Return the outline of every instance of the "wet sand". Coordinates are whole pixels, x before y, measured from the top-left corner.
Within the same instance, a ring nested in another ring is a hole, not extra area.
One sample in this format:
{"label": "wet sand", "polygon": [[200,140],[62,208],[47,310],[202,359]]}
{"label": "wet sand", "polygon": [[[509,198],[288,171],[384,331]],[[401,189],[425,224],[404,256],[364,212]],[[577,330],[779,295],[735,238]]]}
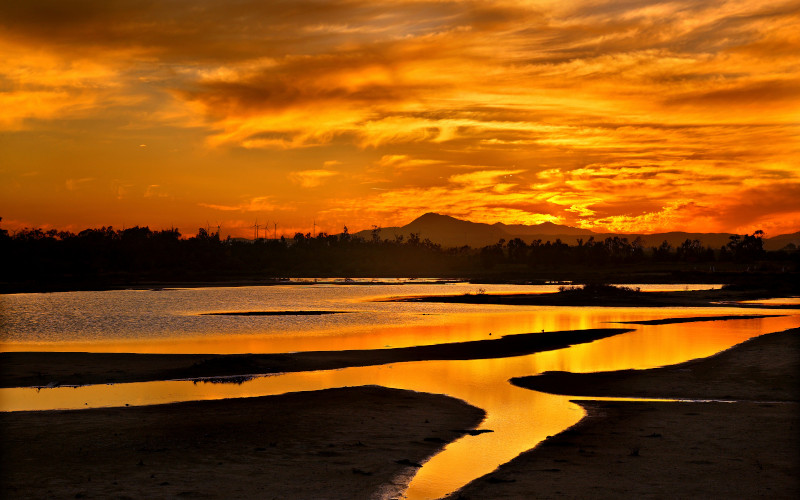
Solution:
{"label": "wet sand", "polygon": [[399,494],[419,464],[461,434],[453,429],[472,429],[484,418],[484,412],[454,398],[375,387],[358,387],[264,397],[182,403],[155,406],[64,411],[0,413],[0,434],[3,444],[0,457],[0,498],[166,498],[170,497],[235,498],[372,498],[376,493]]}
{"label": "wet sand", "polygon": [[579,423],[461,489],[452,498],[619,498],[623,497],[672,498],[798,498],[800,491],[800,402],[798,378],[800,371],[800,328],[755,338],[709,358],[657,369],[589,374],[548,373],[514,380],[517,385],[560,394],[708,399],[723,398],[737,402],[641,402],[577,401],[589,414]]}
{"label": "wet sand", "polygon": [[207,377],[217,377],[317,370],[376,365],[408,361],[485,359],[516,356],[563,348],[576,344],[588,342],[630,331],[626,327],[508,335],[497,339],[390,349],[330,351],[321,351],[281,354],[208,355],[45,352],[0,352],[0,387],[15,387],[69,385],[134,382]]}

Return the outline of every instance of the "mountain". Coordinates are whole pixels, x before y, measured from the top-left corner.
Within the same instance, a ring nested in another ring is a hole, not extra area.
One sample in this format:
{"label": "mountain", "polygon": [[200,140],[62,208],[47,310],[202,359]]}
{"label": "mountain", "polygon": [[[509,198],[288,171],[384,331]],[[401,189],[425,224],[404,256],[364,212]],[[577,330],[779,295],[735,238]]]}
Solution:
{"label": "mountain", "polygon": [[[501,239],[510,240],[514,238],[520,238],[528,242],[534,239],[553,240],[560,239],[573,245],[577,236],[585,239],[595,234],[591,231],[547,222],[536,225],[508,225],[501,223],[490,224],[470,222],[445,215],[434,213],[426,213],[405,226],[381,228],[381,239],[391,238],[401,235],[406,238],[412,233],[419,234],[420,239],[426,238],[445,247],[456,247],[467,245],[474,247],[480,247],[495,244]],[[371,238],[371,231],[367,230],[355,234],[366,239]]]}
{"label": "mountain", "polygon": [[524,225],[520,224],[510,225],[506,225],[502,223],[496,223],[495,226],[500,226],[506,232],[515,236],[526,235],[536,235],[534,236],[550,235],[565,236],[563,235],[578,236],[590,236],[595,234],[593,231],[547,222],[535,225]]}
{"label": "mountain", "polygon": [[[428,238],[432,241],[447,247],[456,247],[466,245],[477,247],[484,246],[496,243],[499,239],[508,238],[508,234],[500,227],[483,223],[477,223],[461,220],[450,216],[433,213],[426,213],[404,226],[382,228],[380,234],[382,239],[391,239],[401,235],[407,239],[411,233],[419,234],[420,239]],[[366,239],[371,238],[371,231],[363,231],[355,234]]]}
{"label": "mountain", "polygon": [[[573,246],[580,239],[586,240],[591,237],[597,240],[618,236],[632,241],[639,237],[643,240],[644,247],[657,247],[665,240],[674,248],[688,239],[701,241],[703,245],[717,249],[728,243],[731,233],[701,233],[673,232],[649,234],[599,233],[588,230],[549,222],[533,225],[494,223],[496,224],[476,223],[436,213],[426,213],[404,226],[382,228],[380,234],[381,239],[391,239],[401,235],[407,239],[411,233],[418,234],[421,240],[426,238],[445,247],[458,247],[466,245],[473,247],[481,247],[495,244],[501,239],[510,240],[518,237],[528,243],[538,238],[544,242],[558,239]],[[779,250],[791,242],[800,247],[800,232],[764,238],[764,248],[768,250]],[[355,234],[368,240],[372,237],[370,229]]]}
{"label": "mountain", "polygon": [[788,245],[793,244],[797,247],[800,247],[800,231],[793,233],[780,235],[770,238],[764,239],[764,248],[767,250],[780,250],[784,248]]}

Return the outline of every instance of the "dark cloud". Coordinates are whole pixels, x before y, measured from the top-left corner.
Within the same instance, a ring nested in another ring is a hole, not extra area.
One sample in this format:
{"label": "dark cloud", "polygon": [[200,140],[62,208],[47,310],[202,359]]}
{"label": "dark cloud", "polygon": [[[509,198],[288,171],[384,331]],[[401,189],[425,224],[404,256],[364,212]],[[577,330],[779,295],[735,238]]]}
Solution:
{"label": "dark cloud", "polygon": [[171,0],[142,2],[137,0],[79,0],[67,2],[56,0],[32,0],[24,2],[3,2],[0,6],[0,24],[10,37],[69,50],[82,51],[137,48],[166,60],[201,61],[219,60],[224,61],[269,56],[281,56],[291,53],[319,53],[330,49],[332,44],[347,42],[364,42],[378,37],[411,35],[420,36],[469,23],[472,12],[455,2],[401,2],[390,12],[381,4],[364,0],[282,0],[272,1],[250,0]]}
{"label": "dark cloud", "polygon": [[733,104],[738,105],[753,105],[782,102],[796,103],[800,97],[800,80],[768,80],[741,84],[728,88],[696,93],[674,97],[667,100],[667,104],[686,104],[719,106]]}
{"label": "dark cloud", "polygon": [[729,227],[746,226],[752,224],[756,224],[760,221],[781,216],[797,215],[800,210],[798,202],[800,198],[800,182],[794,181],[753,188],[742,189],[733,196],[729,197],[718,206],[715,217],[723,227]]}

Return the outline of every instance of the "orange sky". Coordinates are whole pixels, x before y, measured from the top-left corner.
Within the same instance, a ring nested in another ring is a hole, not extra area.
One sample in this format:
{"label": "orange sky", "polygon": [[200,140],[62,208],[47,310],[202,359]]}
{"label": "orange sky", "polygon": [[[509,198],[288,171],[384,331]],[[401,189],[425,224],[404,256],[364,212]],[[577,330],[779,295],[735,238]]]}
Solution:
{"label": "orange sky", "polygon": [[597,230],[651,232],[672,230],[750,232],[761,227],[769,236],[800,230],[800,7],[796,1],[689,1],[651,2],[620,0],[554,1],[255,1],[32,0],[0,3],[0,212],[4,229],[36,226],[76,230],[100,225],[178,227],[187,235],[208,223],[234,235],[252,235],[253,222],[278,224],[278,234],[316,229],[331,232],[404,224],[425,212],[434,211],[481,222],[534,223],[549,221]]}

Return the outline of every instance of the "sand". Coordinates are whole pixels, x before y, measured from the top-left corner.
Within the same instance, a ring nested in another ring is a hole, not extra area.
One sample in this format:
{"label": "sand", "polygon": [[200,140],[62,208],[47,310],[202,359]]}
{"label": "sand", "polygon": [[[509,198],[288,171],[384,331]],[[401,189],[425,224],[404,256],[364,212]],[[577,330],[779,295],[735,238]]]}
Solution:
{"label": "sand", "polygon": [[230,355],[96,353],[44,352],[0,352],[0,387],[15,387],[98,384],[225,376],[318,370],[425,360],[458,360],[509,357],[562,348],[627,332],[628,328],[608,328],[508,335],[497,339],[390,349],[300,352],[291,354],[252,354]]}
{"label": "sand", "polygon": [[658,369],[590,374],[549,373],[514,380],[517,385],[566,394],[700,398],[723,397],[737,402],[633,402],[577,401],[589,414],[574,427],[546,440],[541,444],[458,491],[452,498],[674,498],[704,497],[709,498],[800,498],[800,409],[797,378],[800,367],[800,328],[758,337],[709,358]]}
{"label": "sand", "polygon": [[590,415],[570,430],[547,440],[533,450],[520,455],[491,474],[474,481],[452,497],[461,499],[540,498],[798,498],[798,404],[724,403],[679,403],[581,402]]}
{"label": "sand", "polygon": [[449,397],[374,387],[359,387],[265,397],[88,410],[0,413],[3,446],[0,455],[0,498],[294,498],[368,499],[380,494],[398,495],[417,468],[411,464],[422,462],[461,434],[452,429],[473,429],[483,418],[485,412]]}

